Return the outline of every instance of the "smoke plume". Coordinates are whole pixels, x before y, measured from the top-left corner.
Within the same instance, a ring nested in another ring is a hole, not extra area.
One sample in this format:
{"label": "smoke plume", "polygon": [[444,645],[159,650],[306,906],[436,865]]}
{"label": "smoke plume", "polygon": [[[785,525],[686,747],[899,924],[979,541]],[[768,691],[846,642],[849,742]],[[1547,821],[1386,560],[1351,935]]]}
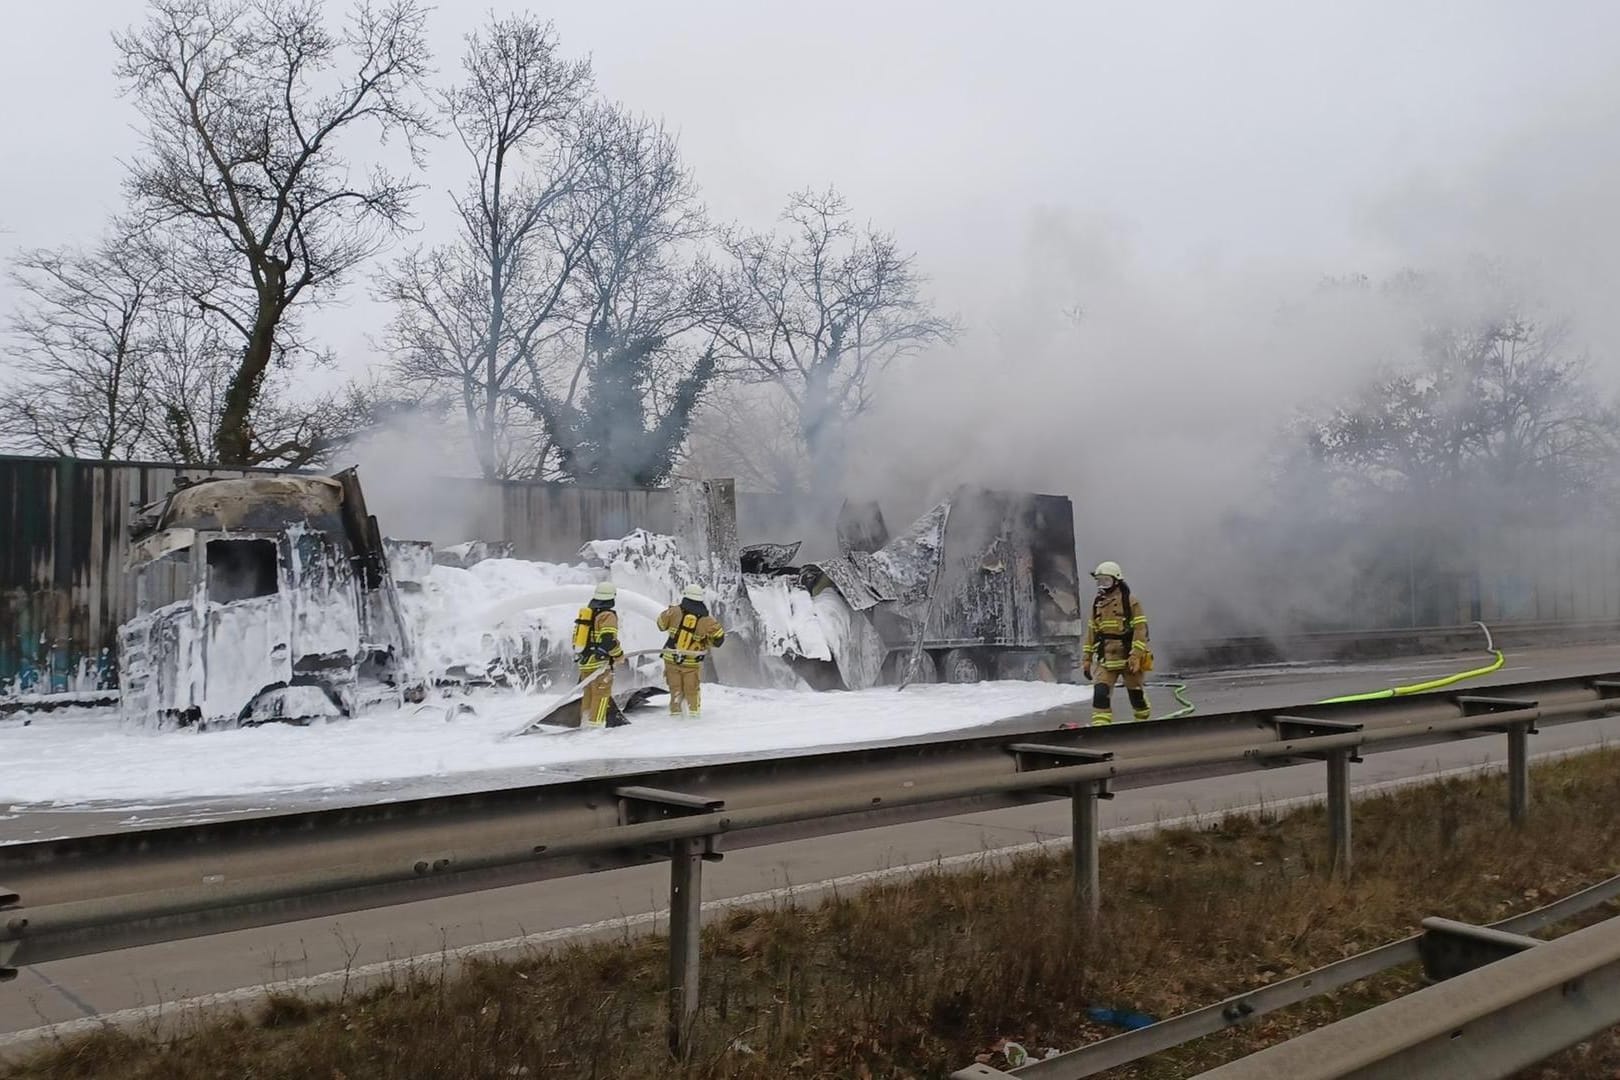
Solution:
{"label": "smoke plume", "polygon": [[[1028,214],[1021,274],[987,296],[971,333],[955,351],[934,354],[888,384],[882,407],[862,429],[850,491],[914,511],[957,481],[1066,494],[1074,498],[1080,562],[1118,559],[1152,610],[1160,634],[1184,638],[1332,622],[1367,571],[1357,563],[1319,559],[1302,575],[1259,563],[1278,550],[1325,550],[1330,540],[1316,532],[1335,494],[1278,487],[1278,457],[1293,417],[1330,408],[1366,387],[1378,372],[1413,363],[1425,331],[1513,313],[1567,329],[1569,350],[1586,357],[1595,392],[1608,395],[1616,384],[1620,318],[1611,298],[1620,276],[1620,131],[1614,94],[1597,94],[1539,117],[1443,170],[1402,177],[1342,208],[1356,241],[1352,248],[1273,258],[1168,267],[1139,253],[1129,230],[1106,217],[1053,207]],[[1507,552],[1497,536],[1492,559],[1533,586],[1547,555],[1540,540]],[[1434,523],[1416,509],[1403,519],[1343,522],[1340,531],[1381,538],[1417,534]],[[1474,522],[1501,521],[1511,509],[1481,490],[1460,493],[1460,503]],[[1577,544],[1608,527],[1582,507],[1570,507],[1562,543]],[[1422,276],[1421,295],[1380,286],[1403,275]],[[1410,573],[1440,572],[1418,558]],[[1451,607],[1441,605],[1440,621],[1456,621]]]}

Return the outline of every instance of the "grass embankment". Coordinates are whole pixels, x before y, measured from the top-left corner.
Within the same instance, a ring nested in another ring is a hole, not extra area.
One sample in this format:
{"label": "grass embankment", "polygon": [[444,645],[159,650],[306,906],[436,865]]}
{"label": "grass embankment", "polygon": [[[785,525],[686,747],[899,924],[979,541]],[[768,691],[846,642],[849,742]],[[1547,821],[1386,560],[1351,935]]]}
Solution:
{"label": "grass embankment", "polygon": [[[1325,817],[1321,809],[1134,838],[1105,847],[1102,918],[1092,933],[1075,917],[1066,857],[1031,857],[1009,868],[924,876],[799,910],[733,911],[704,932],[703,1008],[689,1062],[673,1062],[663,1052],[661,940],[581,945],[516,963],[481,963],[331,1002],[274,998],[255,1011],[158,1038],[111,1032],[62,1044],[8,1072],[17,1078],[291,1078],[726,1077],[938,1077],[969,1063],[1002,1036],[1031,1047],[1070,1047],[1113,1033],[1086,1020],[1088,1005],[1121,1006],[1162,1018],[1411,933],[1427,914],[1483,922],[1538,905],[1620,870],[1620,752],[1605,751],[1536,768],[1531,820],[1521,831],[1507,828],[1502,777],[1455,779],[1358,801],[1355,814],[1357,874],[1350,885],[1328,880],[1323,866]],[[1111,1074],[1148,1078],[1182,1077],[1416,987],[1417,975],[1406,969]],[[1614,1076],[1620,1042],[1611,1036],[1566,1054],[1537,1076]]]}

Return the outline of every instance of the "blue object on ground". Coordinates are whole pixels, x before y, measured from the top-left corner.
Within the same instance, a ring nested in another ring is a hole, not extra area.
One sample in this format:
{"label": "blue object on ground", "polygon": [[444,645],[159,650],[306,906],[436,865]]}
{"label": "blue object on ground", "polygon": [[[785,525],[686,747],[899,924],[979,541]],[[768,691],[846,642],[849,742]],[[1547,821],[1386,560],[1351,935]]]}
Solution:
{"label": "blue object on ground", "polygon": [[1150,1026],[1156,1022],[1152,1017],[1131,1010],[1117,1009],[1100,1006],[1093,1006],[1087,1009],[1087,1015],[1096,1022],[1131,1030],[1136,1030]]}

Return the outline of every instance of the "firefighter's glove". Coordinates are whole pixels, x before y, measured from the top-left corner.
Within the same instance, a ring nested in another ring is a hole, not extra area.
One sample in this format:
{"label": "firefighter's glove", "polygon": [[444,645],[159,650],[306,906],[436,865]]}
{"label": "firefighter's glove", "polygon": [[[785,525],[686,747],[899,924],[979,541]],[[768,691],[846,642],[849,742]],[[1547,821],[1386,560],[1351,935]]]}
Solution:
{"label": "firefighter's glove", "polygon": [[1082,662],[1082,677],[1089,682],[1092,678],[1092,665],[1089,658]]}
{"label": "firefighter's glove", "polygon": [[1140,654],[1133,651],[1127,660],[1126,665],[1126,671],[1133,675],[1139,674],[1141,670],[1141,661]]}

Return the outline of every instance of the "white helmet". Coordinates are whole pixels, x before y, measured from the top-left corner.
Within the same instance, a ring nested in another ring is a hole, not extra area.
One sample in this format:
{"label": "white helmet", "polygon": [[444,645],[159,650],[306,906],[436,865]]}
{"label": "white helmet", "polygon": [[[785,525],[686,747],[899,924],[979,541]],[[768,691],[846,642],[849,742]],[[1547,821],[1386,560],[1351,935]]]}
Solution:
{"label": "white helmet", "polygon": [[595,587],[592,599],[600,601],[609,600],[614,600],[616,597],[617,589],[615,584],[611,582],[602,582]]}
{"label": "white helmet", "polygon": [[682,599],[700,602],[705,600],[705,590],[699,585],[693,584],[686,587],[682,593]]}
{"label": "white helmet", "polygon": [[1094,579],[1106,576],[1118,579],[1124,578],[1120,565],[1116,562],[1110,560],[1099,563],[1091,575]]}

